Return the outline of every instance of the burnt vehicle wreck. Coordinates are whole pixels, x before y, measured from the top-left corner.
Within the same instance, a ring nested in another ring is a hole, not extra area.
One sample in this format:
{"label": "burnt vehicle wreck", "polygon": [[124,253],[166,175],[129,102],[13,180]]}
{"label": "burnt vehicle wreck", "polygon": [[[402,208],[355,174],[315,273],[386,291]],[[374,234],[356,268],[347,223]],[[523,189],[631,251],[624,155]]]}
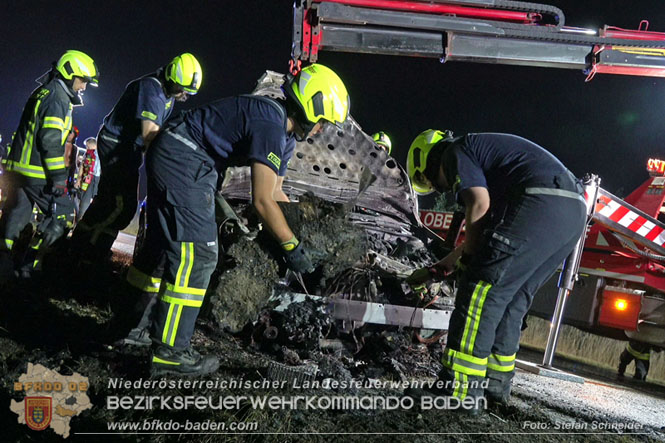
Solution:
{"label": "burnt vehicle wreck", "polygon": [[[315,356],[319,367],[332,364],[322,360],[321,350],[361,352],[364,344],[379,341],[407,349],[413,343],[439,343],[445,333],[454,302],[452,286],[446,282],[432,283],[426,297],[411,292],[402,282],[414,270],[436,260],[425,243],[441,240],[419,222],[417,200],[404,169],[366,134],[353,118],[349,117],[341,130],[332,125],[326,125],[320,134],[298,143],[289,164],[283,187],[292,203],[279,203],[289,224],[305,244],[317,271],[302,276],[286,269],[278,247],[261,228],[252,206],[249,167],[231,167],[226,170],[217,198],[217,219],[220,232],[220,259],[210,284],[202,316],[213,328],[233,333],[247,332],[252,342],[267,351],[281,355],[283,361],[292,365]],[[254,94],[280,98],[284,76],[268,70],[258,82]],[[426,361],[416,365],[428,369],[420,375],[434,374],[437,359],[424,352]],[[402,364],[392,357],[389,365],[397,368]],[[416,373],[395,369],[402,377]],[[140,232],[136,247],[141,245]],[[341,363],[335,358],[333,366]]]}

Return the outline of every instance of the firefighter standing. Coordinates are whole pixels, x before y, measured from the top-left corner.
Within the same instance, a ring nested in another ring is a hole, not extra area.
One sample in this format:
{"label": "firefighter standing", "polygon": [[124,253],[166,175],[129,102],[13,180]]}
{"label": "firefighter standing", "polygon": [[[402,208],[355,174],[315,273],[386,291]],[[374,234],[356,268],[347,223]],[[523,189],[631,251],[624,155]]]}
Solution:
{"label": "firefighter standing", "polygon": [[246,95],[223,99],[180,114],[168,122],[163,132],[158,135],[146,157],[146,167],[148,172],[147,231],[144,245],[129,271],[127,279],[134,286],[153,296],[156,301],[150,333],[153,343],[152,372],[156,375],[167,373],[200,375],[215,371],[220,363],[215,356],[202,356],[190,347],[190,341],[212,272],[217,264],[218,245],[214,201],[219,172],[225,167],[249,163],[251,168],[252,204],[274,238],[281,243],[288,267],[297,272],[311,272],[312,266],[301,242],[295,237],[276,201],[289,201],[281,188],[287,165],[295,146],[292,133],[298,140],[319,131],[324,119],[339,126],[348,116],[349,102],[345,86],[336,74],[327,67],[315,64],[304,68],[295,78],[290,77],[284,86],[285,101]]}
{"label": "firefighter standing", "polygon": [[7,198],[0,222],[0,281],[11,278],[11,250],[22,229],[29,223],[34,203],[52,221],[41,228],[34,248],[43,251],[61,237],[71,225],[74,215],[73,201],[66,194],[67,173],[64,156],[64,146],[72,127],[72,111],[74,106],[82,105],[81,95],[88,85],[97,86],[99,72],[92,58],[80,51],[67,50],[49,72],[38,80],[42,85],[34,90],[24,108],[6,163]]}
{"label": "firefighter standing", "polygon": [[79,252],[83,264],[97,263],[109,257],[112,246],[120,230],[127,227],[135,215],[137,207],[137,190],[139,178],[139,168],[143,161],[143,152],[150,144],[173,109],[174,101],[185,102],[189,96],[197,93],[202,83],[202,70],[198,61],[191,53],[184,53],[174,58],[165,68],[130,82],[111,112],[106,116],[97,138],[98,147],[97,152],[104,173],[100,180],[98,194],[75,229],[72,238],[72,249]]}
{"label": "firefighter standing", "polygon": [[[443,368],[439,376],[448,386],[444,393],[462,399],[469,396],[479,400],[485,393],[489,400],[506,402],[509,398],[522,322],[536,291],[565,259],[581,236],[585,223],[585,205],[582,186],[557,158],[536,144],[520,137],[506,134],[471,134],[455,138],[444,132],[429,130],[420,134],[411,145],[407,161],[407,169],[415,190],[420,193],[452,191],[459,203],[465,206],[466,234],[464,243],[432,267],[416,271],[408,280],[414,287],[435,276],[443,276],[456,269],[459,288],[450,322],[447,345],[442,358]],[[490,381],[484,393],[480,384],[486,378]]]}

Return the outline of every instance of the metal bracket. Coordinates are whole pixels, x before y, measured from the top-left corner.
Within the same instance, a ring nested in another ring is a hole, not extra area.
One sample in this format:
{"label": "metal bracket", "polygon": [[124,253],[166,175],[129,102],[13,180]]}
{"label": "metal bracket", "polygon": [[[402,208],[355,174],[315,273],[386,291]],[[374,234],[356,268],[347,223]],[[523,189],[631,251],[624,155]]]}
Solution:
{"label": "metal bracket", "polygon": [[336,298],[335,299],[290,292],[274,293],[270,300],[281,302],[273,309],[279,312],[287,309],[290,304],[304,301],[308,299],[327,302],[326,311],[335,319],[352,322],[358,322],[409,327],[426,329],[447,330],[452,310],[438,310],[369,302]]}

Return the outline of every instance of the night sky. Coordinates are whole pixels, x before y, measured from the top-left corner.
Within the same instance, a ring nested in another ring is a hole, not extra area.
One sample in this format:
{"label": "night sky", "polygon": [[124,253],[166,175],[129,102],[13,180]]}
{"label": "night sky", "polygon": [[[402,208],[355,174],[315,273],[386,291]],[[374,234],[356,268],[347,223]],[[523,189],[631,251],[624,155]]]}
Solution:
{"label": "night sky", "polygon": [[[578,176],[590,171],[601,175],[604,188],[623,196],[648,178],[645,169],[648,157],[665,157],[663,146],[665,79],[642,77],[599,75],[588,84],[580,71],[453,62],[442,65],[439,60],[322,52],[319,61],[335,69],[345,82],[351,96],[352,114],[367,133],[384,130],[392,136],[394,156],[403,164],[409,144],[416,134],[427,128],[452,128],[456,133],[488,131],[514,133],[533,140],[554,153]],[[201,92],[184,105],[189,108],[226,96],[249,92],[265,69],[285,72],[290,54],[292,18],[292,2],[284,0],[192,1],[26,1],[4,0],[0,20],[2,24],[0,130],[6,142],[15,129],[27,97],[36,86],[34,82],[66,49],[79,49],[94,57],[101,72],[100,88],[89,88],[84,98],[86,106],[75,110],[74,121],[84,138],[95,135],[102,120],[120,96],[126,83],[163,65],[180,52],[193,52],[205,69]],[[635,29],[642,18],[651,21],[650,30],[665,32],[665,11],[660,0],[622,1],[586,0],[546,2],[564,9],[567,25],[597,29],[605,24]]]}

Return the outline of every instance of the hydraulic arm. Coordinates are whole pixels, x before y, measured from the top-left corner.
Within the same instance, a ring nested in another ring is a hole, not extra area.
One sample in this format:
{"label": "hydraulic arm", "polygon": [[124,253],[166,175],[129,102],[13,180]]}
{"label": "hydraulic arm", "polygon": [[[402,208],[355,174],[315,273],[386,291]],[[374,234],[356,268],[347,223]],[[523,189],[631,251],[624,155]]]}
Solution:
{"label": "hydraulic arm", "polygon": [[665,76],[665,33],[647,31],[648,23],[644,20],[636,31],[606,26],[599,30],[586,29],[566,26],[563,12],[554,6],[531,3],[501,0],[433,0],[429,1],[399,0],[301,0],[300,5],[294,6],[294,22],[292,56],[294,60],[316,61],[320,51],[334,51],[438,58],[442,61],[463,61],[579,69],[584,71],[590,80],[597,72],[643,76]]}

